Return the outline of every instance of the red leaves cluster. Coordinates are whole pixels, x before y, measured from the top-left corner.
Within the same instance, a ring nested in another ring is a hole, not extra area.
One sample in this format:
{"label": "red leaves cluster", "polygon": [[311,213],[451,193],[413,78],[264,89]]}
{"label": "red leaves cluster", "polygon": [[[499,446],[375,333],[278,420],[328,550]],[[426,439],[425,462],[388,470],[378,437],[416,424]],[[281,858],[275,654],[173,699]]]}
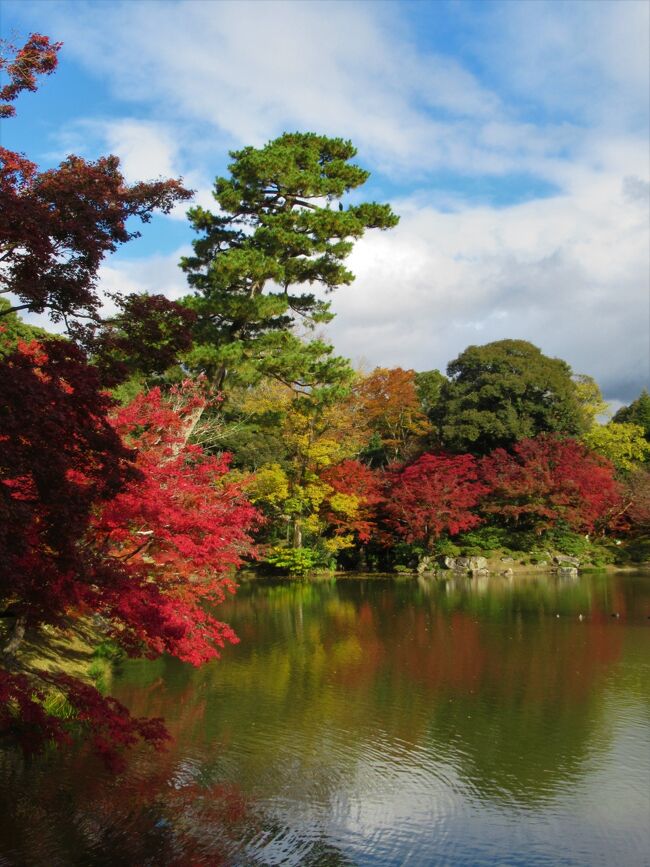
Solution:
{"label": "red leaves cluster", "polygon": [[33,92],[37,89],[37,75],[50,75],[56,68],[58,60],[57,54],[63,43],[51,43],[48,37],[40,34],[31,34],[23,47],[18,50],[4,41],[0,42],[0,71],[4,71],[5,75],[10,81],[0,88],[0,108],[0,119],[15,116],[15,108],[9,103],[15,100],[21,91],[25,90]]}
{"label": "red leaves cluster", "polygon": [[122,704],[112,697],[104,697],[94,688],[66,675],[41,673],[39,686],[24,674],[3,671],[0,667],[0,732],[13,738],[27,755],[38,752],[46,740],[60,745],[69,743],[71,739],[64,720],[46,710],[44,688],[54,688],[59,696],[66,701],[77,722],[86,725],[93,748],[109,768],[118,771],[124,766],[120,751],[135,744],[140,738],[160,749],[169,738],[161,719],[133,718]]}
{"label": "red leaves cluster", "polygon": [[130,650],[156,654],[164,650],[196,665],[218,656],[218,648],[237,640],[231,629],[210,614],[204,603],[217,604],[235,587],[231,575],[244,556],[253,554],[249,531],[258,519],[256,510],[245,497],[240,486],[228,480],[229,456],[212,457],[205,455],[201,447],[187,444],[187,439],[207,401],[200,391],[188,384],[165,399],[158,388],[135,399],[132,404],[116,413],[114,423],[117,431],[139,449],[136,464],[141,475],[104,506],[93,522],[93,534],[102,541],[104,552],[130,574],[130,582],[108,606],[107,616],[119,613],[120,642]]}
{"label": "red leaves cluster", "polygon": [[614,469],[609,461],[589,451],[578,441],[542,434],[535,438],[523,440],[515,445],[511,453],[498,448],[481,461],[481,475],[492,492],[482,508],[485,514],[498,516],[508,523],[533,529],[540,532],[562,521],[574,530],[581,532],[591,532],[619,508],[621,501],[621,489],[614,477]]}
{"label": "red leaves cluster", "polygon": [[86,541],[92,508],[116,495],[120,488],[137,477],[130,450],[123,444],[107,417],[112,402],[100,392],[97,372],[86,363],[80,350],[63,339],[21,346],[0,364],[0,576],[0,599],[8,600],[16,614],[24,618],[28,627],[46,623],[58,623],[70,607],[81,603],[93,581],[94,559]]}
{"label": "red leaves cluster", "polygon": [[188,199],[192,194],[177,180],[163,180],[127,185],[119,169],[119,158],[112,156],[102,157],[93,163],[71,155],[55,169],[39,172],[34,164],[17,154],[0,147],[0,252],[3,258],[2,284],[23,302],[23,306],[40,313],[48,307],[54,319],[83,310],[95,312],[99,304],[96,287],[98,268],[105,255],[140,233],[127,230],[127,220],[132,216],[146,223],[155,209],[167,213],[176,201]]}
{"label": "red leaves cluster", "polygon": [[111,318],[81,326],[76,322],[70,330],[75,339],[89,352],[105,384],[112,386],[126,379],[131,373],[138,372],[148,375],[161,374],[177,362],[179,355],[190,348],[192,341],[191,327],[197,317],[194,312],[162,295],[133,294],[126,297],[112,296],[119,312]]}
{"label": "red leaves cluster", "polygon": [[334,529],[336,535],[354,532],[361,543],[368,542],[376,528],[377,508],[384,498],[382,478],[367,465],[355,460],[346,460],[336,465],[328,468],[321,473],[320,478],[333,488],[334,492],[354,496],[359,503],[355,516],[349,520],[339,513],[327,508],[327,502],[324,517]]}
{"label": "red leaves cluster", "polygon": [[385,510],[388,526],[409,543],[419,542],[429,546],[443,533],[455,534],[475,526],[482,521],[474,510],[490,488],[479,479],[477,459],[470,455],[424,454],[410,465],[387,473],[389,491]]}
{"label": "red leaves cluster", "polygon": [[[213,617],[210,608],[235,588],[230,573],[252,549],[249,533],[257,514],[238,487],[228,480],[228,459],[207,457],[200,448],[186,442],[207,400],[199,388],[180,388],[166,400],[158,390],[142,396],[109,421],[110,400],[99,390],[96,370],[87,364],[78,349],[63,339],[22,346],[0,364],[0,598],[3,608],[27,628],[63,622],[90,613],[100,616],[108,634],[130,653],[155,655],[164,651],[196,664],[217,656],[224,643],[238,640],[230,628]],[[159,726],[131,720],[123,709],[77,681],[48,682],[64,692],[80,720],[93,724],[97,748],[109,757],[113,747],[127,746],[136,735],[159,740]],[[42,739],[60,739],[58,726],[30,697],[30,680],[6,671],[2,682],[7,704],[0,719],[0,730],[13,731],[20,720],[27,726],[36,745],[38,729]],[[137,451],[124,445],[123,436]]]}

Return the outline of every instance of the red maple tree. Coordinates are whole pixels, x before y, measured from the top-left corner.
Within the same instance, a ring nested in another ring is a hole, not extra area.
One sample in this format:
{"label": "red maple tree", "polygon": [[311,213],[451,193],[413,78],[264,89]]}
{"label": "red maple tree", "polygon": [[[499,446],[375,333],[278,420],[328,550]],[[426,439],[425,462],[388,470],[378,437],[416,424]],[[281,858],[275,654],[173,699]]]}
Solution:
{"label": "red maple tree", "polygon": [[377,507],[384,499],[382,482],[377,473],[361,462],[350,459],[321,471],[320,478],[332,488],[335,494],[351,495],[358,502],[353,514],[348,515],[344,511],[333,509],[331,503],[331,497],[326,498],[323,505],[323,517],[334,530],[336,535],[354,533],[360,542],[365,543],[369,541],[377,525]]}
{"label": "red maple tree", "polygon": [[237,486],[228,481],[228,457],[211,458],[186,440],[207,399],[195,389],[179,389],[167,400],[157,391],[141,397],[109,421],[110,399],[100,390],[98,374],[75,346],[61,339],[21,346],[0,364],[0,594],[3,616],[12,624],[0,671],[0,730],[13,735],[28,749],[36,749],[47,739],[66,740],[66,724],[46,711],[42,700],[46,690],[56,689],[75,710],[77,722],[87,722],[94,745],[109,763],[118,760],[119,749],[141,736],[159,745],[166,735],[160,721],[132,719],[123,706],[75,678],[39,670],[19,671],[17,653],[24,635],[47,625],[64,627],[84,616],[97,616],[104,632],[130,654],[154,656],[164,651],[196,664],[219,655],[223,643],[237,640],[230,627],[216,619],[206,604],[214,605],[235,588],[230,573],[252,549],[249,533],[257,514]]}
{"label": "red maple tree", "polygon": [[[2,313],[25,309],[36,312],[48,310],[53,319],[58,320],[80,312],[96,317],[100,302],[97,290],[97,271],[103,258],[140,233],[126,227],[131,217],[147,223],[155,210],[167,213],[176,202],[191,198],[192,192],[184,188],[179,178],[127,184],[120,171],[118,158],[110,155],[90,162],[72,154],[56,168],[39,172],[36,165],[22,155],[0,147],[0,260],[3,266],[0,275],[1,291],[14,294],[20,302]],[[20,50],[5,44],[0,64],[8,73],[9,83],[0,90],[0,117],[12,117],[16,111],[10,103],[24,90],[35,91],[38,75],[51,73],[56,67],[60,43],[51,43],[46,35],[32,34]]]}
{"label": "red maple tree", "polygon": [[507,523],[541,533],[562,521],[575,531],[590,532],[605,524],[608,518],[620,510],[621,490],[615,478],[613,465],[604,458],[588,451],[582,444],[572,439],[562,439],[546,433],[533,438],[522,440],[514,446],[512,452],[497,449],[481,460],[481,477],[493,491],[482,507],[485,514],[498,516]]}
{"label": "red maple tree", "polygon": [[482,521],[474,509],[490,488],[478,478],[478,463],[472,455],[451,455],[426,453],[405,468],[387,471],[387,502],[385,508],[386,524],[409,543],[422,543],[430,550],[437,538],[443,533],[455,534],[478,525]]}

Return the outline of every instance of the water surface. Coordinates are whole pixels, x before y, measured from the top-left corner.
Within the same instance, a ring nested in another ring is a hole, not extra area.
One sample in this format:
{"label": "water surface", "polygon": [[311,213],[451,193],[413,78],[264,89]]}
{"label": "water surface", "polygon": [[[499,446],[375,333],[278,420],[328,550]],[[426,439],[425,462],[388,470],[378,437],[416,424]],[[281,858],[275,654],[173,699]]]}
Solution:
{"label": "water surface", "polygon": [[223,608],[223,618],[235,626],[242,643],[224,652],[222,660],[199,669],[169,659],[127,662],[111,691],[137,715],[164,716],[176,741],[164,755],[138,749],[121,779],[112,781],[83,749],[66,756],[49,756],[27,768],[9,755],[0,768],[3,793],[0,820],[0,864],[93,864],[372,865],[642,865],[650,862],[650,575],[591,575],[569,581],[547,576],[449,580],[345,578],[314,582],[244,582],[235,600]]}

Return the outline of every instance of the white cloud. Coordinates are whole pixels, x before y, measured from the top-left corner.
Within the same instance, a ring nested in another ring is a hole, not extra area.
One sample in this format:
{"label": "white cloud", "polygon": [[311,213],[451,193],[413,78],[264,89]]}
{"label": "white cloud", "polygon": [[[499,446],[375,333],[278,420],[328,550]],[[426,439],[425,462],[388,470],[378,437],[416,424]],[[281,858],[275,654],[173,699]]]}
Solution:
{"label": "white cloud", "polygon": [[121,259],[115,256],[99,269],[99,285],[102,292],[147,292],[151,294],[163,294],[174,301],[189,293],[185,276],[178,266],[180,258],[191,253],[191,247],[182,247],[167,255],[158,255],[137,259]]}
{"label": "white cloud", "polygon": [[471,173],[543,170],[544,161],[556,159],[581,133],[566,123],[533,128],[476,76],[451,56],[417,47],[397,8],[384,4],[186,2],[157,5],[155,17],[149,3],[126,3],[101,8],[75,6],[74,17],[67,6],[38,7],[51,15],[67,46],[93,70],[107,76],[119,97],[144,104],[156,103],[158,116],[178,115],[188,122],[211,124],[219,151],[231,144],[260,144],[285,129],[302,128],[349,136],[381,170],[404,174],[444,168]]}
{"label": "white cloud", "polygon": [[[120,154],[130,177],[183,173],[208,207],[214,207],[206,179],[223,168],[226,148],[261,144],[286,129],[307,129],[350,137],[360,149],[363,164],[390,176],[394,186],[420,184],[419,191],[395,204],[403,220],[394,232],[366,237],[357,247],[350,263],[359,279],[333,299],[338,316],[330,330],[340,352],[373,363],[442,368],[467,345],[507,337],[525,338],[599,380],[611,398],[630,399],[648,376],[648,192],[648,4],[643,1],[494,3],[452,10],[464,44],[434,49],[413,28],[406,5],[373,3],[203,2],[33,5],[70,53],[108,81],[116,94],[149,118],[101,120],[106,146]],[[428,189],[431,175],[449,172],[474,178],[525,173],[554,184],[558,194],[504,207],[492,207]],[[115,258],[103,271],[103,281],[123,282],[176,297],[186,291],[176,254],[136,263]]]}
{"label": "white cloud", "polygon": [[631,399],[647,381],[649,366],[648,323],[650,290],[647,210],[644,202],[625,195],[630,183],[621,178],[593,176],[578,192],[505,208],[469,207],[450,213],[408,202],[397,204],[403,215],[399,227],[387,234],[371,234],[358,244],[350,260],[357,277],[355,284],[337,293],[333,305],[338,317],[328,331],[340,352],[354,359],[363,356],[373,364],[442,369],[467,346],[510,337],[528,339],[549,355],[565,358],[575,370],[595,376],[610,398]]}

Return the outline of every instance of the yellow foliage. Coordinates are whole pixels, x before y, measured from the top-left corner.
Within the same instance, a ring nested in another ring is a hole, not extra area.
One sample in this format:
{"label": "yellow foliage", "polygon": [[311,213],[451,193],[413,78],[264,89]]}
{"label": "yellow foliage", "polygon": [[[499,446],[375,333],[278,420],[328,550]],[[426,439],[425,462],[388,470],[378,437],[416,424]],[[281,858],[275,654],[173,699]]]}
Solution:
{"label": "yellow foliage", "polygon": [[353,520],[356,516],[359,508],[360,502],[359,498],[353,494],[335,493],[329,499],[330,508],[336,513],[341,516]]}
{"label": "yellow foliage", "polygon": [[265,503],[278,508],[289,496],[289,481],[285,472],[278,463],[271,463],[260,468],[245,486],[249,499],[254,503]]}

